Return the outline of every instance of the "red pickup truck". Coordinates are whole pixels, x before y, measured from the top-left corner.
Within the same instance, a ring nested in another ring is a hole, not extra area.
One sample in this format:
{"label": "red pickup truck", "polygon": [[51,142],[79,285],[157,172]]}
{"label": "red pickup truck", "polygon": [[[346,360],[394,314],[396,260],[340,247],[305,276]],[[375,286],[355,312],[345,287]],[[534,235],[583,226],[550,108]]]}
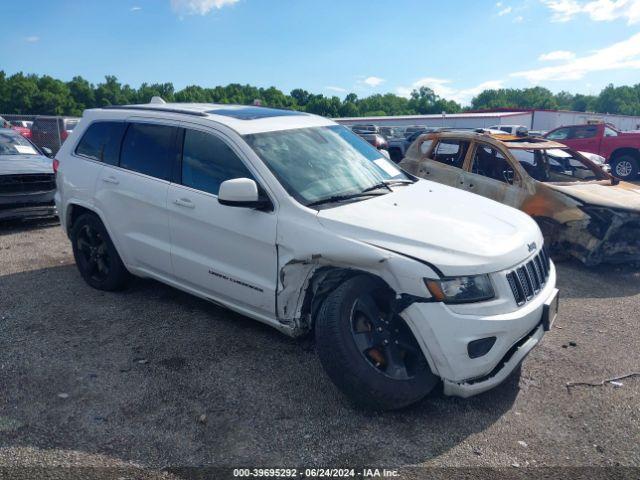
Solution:
{"label": "red pickup truck", "polygon": [[640,132],[623,132],[616,130],[612,125],[603,124],[594,124],[565,126],[552,130],[546,134],[545,138],[562,143],[575,150],[593,153],[600,155],[611,165],[612,173],[623,180],[635,180],[640,172]]}

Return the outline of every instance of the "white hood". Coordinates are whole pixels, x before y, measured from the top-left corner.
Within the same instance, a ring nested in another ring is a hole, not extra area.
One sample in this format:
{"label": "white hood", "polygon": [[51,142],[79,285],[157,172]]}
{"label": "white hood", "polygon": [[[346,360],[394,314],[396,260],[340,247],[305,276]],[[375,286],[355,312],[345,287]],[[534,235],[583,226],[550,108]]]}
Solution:
{"label": "white hood", "polygon": [[535,242],[537,252],[544,242],[537,224],[523,212],[477,195],[454,188],[420,179],[415,185],[393,187],[393,193],[320,211],[317,216],[323,226],[339,234],[431,263],[447,276],[493,272],[503,270],[522,262],[533,253],[531,243]]}

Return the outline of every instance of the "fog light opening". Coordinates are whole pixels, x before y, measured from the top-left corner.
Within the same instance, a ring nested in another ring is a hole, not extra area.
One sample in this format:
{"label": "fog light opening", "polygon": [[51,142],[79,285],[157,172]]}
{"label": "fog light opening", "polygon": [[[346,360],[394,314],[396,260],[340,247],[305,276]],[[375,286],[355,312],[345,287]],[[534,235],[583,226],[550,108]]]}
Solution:
{"label": "fog light opening", "polygon": [[468,343],[467,348],[468,354],[470,358],[478,358],[488,353],[495,343],[497,338],[494,335],[493,337],[489,337],[475,340]]}

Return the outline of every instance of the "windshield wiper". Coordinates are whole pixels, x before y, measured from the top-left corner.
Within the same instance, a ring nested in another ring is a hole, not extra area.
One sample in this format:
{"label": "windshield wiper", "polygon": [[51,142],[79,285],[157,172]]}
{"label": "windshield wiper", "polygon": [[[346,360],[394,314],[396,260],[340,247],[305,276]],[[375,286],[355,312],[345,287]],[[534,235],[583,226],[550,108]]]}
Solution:
{"label": "windshield wiper", "polygon": [[363,189],[361,193],[369,192],[383,188],[385,188],[390,191],[392,191],[388,184],[385,181],[378,183],[370,187]]}
{"label": "windshield wiper", "polygon": [[307,207],[317,206],[319,205],[338,202],[345,201],[362,197],[373,196],[384,195],[384,193],[372,193],[366,189],[363,191],[358,193],[341,195],[336,195],[323,199],[322,199],[306,204]]}
{"label": "windshield wiper", "polygon": [[394,179],[385,181],[386,186],[387,185],[405,185],[412,184],[416,182],[416,180],[404,179],[400,179],[392,180]]}
{"label": "windshield wiper", "polygon": [[412,180],[402,179],[398,179],[394,180],[392,179],[390,180],[385,180],[372,186],[365,189],[361,192],[368,192],[379,189],[384,188],[392,192],[390,186],[397,185],[406,185],[416,183]]}

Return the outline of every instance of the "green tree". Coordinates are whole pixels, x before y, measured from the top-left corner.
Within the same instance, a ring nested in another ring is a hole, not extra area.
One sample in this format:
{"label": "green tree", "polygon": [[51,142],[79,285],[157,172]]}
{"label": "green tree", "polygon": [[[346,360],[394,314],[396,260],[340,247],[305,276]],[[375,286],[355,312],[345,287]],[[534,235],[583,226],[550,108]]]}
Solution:
{"label": "green tree", "polygon": [[23,114],[36,113],[33,108],[33,100],[38,92],[37,77],[32,75],[26,77],[21,71],[7,78],[5,87],[6,99],[2,102],[5,106],[6,111],[2,113],[12,113]]}
{"label": "green tree", "polygon": [[115,76],[106,75],[104,82],[97,85],[95,93],[96,105],[101,107],[111,105],[119,105],[133,103],[134,97],[134,92],[128,85],[122,86]]}
{"label": "green tree", "polygon": [[172,83],[156,84],[151,84],[143,83],[137,90],[135,93],[135,103],[149,103],[152,97],[158,96],[167,102],[174,102],[174,87]]}
{"label": "green tree", "polygon": [[95,99],[95,92],[94,94],[95,87],[82,77],[76,76],[70,81],[66,83],[74,104],[73,110],[68,113],[71,115],[78,116],[82,114],[83,110],[94,107],[96,106]]}

